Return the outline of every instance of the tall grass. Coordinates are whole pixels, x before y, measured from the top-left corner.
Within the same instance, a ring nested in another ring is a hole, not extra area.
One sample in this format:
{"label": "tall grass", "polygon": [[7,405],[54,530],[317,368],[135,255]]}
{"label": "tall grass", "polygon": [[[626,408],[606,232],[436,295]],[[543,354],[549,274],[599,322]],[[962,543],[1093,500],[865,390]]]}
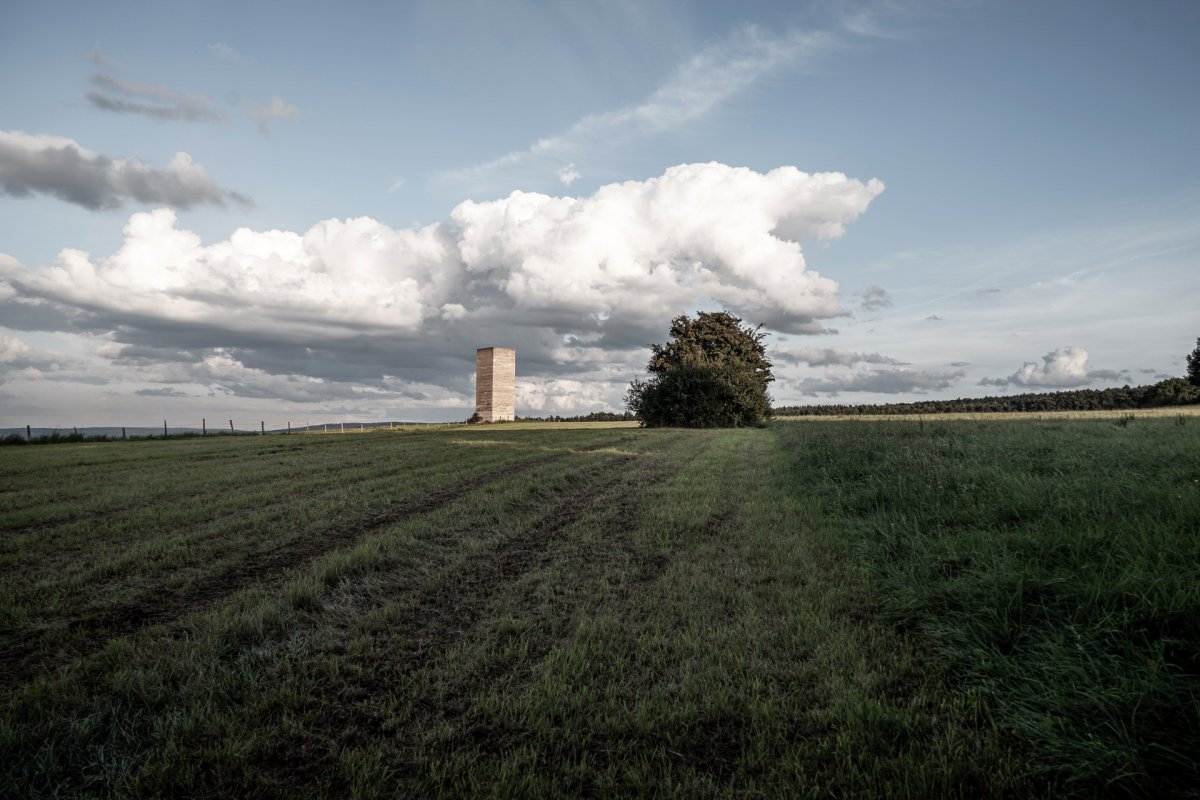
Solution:
{"label": "tall grass", "polygon": [[808,479],[811,491],[840,519],[848,545],[870,567],[880,588],[886,617],[932,647],[951,687],[982,690],[994,722],[1027,750],[1029,773],[1058,790],[1085,796],[1104,793],[1194,797],[1200,789],[1200,443],[1200,430],[1170,421],[1118,418],[1115,422],[867,423],[776,427],[794,452],[796,469]]}

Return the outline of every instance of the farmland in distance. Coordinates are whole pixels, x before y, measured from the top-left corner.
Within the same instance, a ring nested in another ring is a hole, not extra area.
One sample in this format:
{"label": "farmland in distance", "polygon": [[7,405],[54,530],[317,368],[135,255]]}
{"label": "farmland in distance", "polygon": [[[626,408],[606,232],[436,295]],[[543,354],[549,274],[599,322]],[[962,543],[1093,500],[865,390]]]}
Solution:
{"label": "farmland in distance", "polygon": [[14,447],[0,449],[0,796],[679,796],[1196,796],[1200,765],[1200,418],[1175,415],[1135,419],[788,421],[757,429],[695,431],[593,426],[505,425],[360,434],[204,438]]}

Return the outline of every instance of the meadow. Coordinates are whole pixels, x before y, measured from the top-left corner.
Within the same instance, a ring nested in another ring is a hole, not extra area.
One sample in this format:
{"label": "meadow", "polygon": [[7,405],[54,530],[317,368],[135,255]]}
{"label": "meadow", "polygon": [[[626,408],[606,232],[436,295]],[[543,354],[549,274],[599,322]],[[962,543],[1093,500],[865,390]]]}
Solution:
{"label": "meadow", "polygon": [[1162,417],[780,421],[763,428],[703,431],[603,425],[504,425],[346,434],[118,441],[0,449],[0,797],[744,797],[1200,797],[1200,417]]}

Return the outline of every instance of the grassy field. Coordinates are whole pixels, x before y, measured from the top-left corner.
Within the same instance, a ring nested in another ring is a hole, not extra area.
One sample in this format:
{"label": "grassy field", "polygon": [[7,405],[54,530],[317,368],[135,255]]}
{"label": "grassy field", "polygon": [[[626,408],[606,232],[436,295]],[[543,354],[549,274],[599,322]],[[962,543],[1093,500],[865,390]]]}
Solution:
{"label": "grassy field", "polygon": [[1200,419],[1037,420],[787,421],[762,429],[708,431],[533,425],[369,433],[114,442],[0,449],[0,797],[430,797],[435,796],[878,797],[1200,796]]}

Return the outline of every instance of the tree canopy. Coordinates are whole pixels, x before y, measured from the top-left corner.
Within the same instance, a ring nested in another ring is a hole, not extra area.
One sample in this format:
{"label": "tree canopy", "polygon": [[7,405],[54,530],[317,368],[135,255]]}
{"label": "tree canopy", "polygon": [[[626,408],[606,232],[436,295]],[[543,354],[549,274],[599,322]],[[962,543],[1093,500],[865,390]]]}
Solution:
{"label": "tree canopy", "polygon": [[1187,362],[1187,378],[1190,383],[1196,386],[1200,386],[1200,337],[1198,337],[1196,347],[1186,358]]}
{"label": "tree canopy", "polygon": [[632,382],[626,396],[626,405],[643,425],[650,427],[670,426],[685,427],[728,427],[758,424],[770,416],[770,399],[767,392],[768,384],[773,381],[772,366],[766,355],[762,328],[745,326],[740,318],[727,312],[699,312],[694,319],[682,314],[672,321],[667,343],[650,345],[651,355],[647,368],[650,378]]}

